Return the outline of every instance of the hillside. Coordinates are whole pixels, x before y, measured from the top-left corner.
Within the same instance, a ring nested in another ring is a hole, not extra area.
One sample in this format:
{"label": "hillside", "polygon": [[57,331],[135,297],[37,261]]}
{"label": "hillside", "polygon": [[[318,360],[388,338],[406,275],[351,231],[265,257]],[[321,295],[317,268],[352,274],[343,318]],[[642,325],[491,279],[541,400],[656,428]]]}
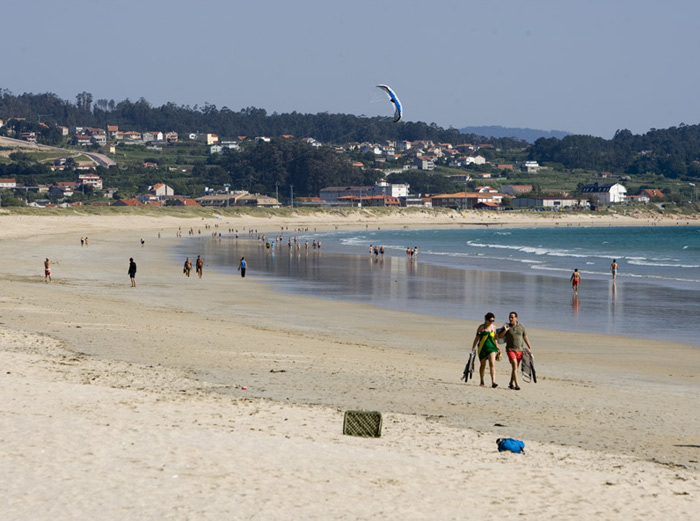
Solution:
{"label": "hillside", "polygon": [[566,131],[556,130],[542,130],[527,128],[517,128],[498,126],[470,126],[459,129],[462,134],[472,134],[486,137],[487,138],[511,138],[525,141],[531,144],[540,138],[556,138],[560,139],[572,134]]}

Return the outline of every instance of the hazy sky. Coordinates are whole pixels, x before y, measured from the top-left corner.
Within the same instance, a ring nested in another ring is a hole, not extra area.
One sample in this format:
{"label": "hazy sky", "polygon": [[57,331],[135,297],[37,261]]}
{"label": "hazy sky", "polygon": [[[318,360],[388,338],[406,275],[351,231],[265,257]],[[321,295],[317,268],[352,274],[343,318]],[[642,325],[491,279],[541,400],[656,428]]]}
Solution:
{"label": "hazy sky", "polygon": [[142,97],[156,106],[169,102],[193,106],[208,103],[236,111],[252,106],[275,112],[382,114],[389,109],[373,87],[380,82],[393,86],[405,107],[405,119],[455,127],[490,125],[564,130],[610,138],[618,128],[640,133],[656,128],[700,123],[700,30],[700,4],[689,0],[493,0],[478,2],[459,0],[355,0],[341,3],[330,0],[262,1],[208,0],[142,0],[135,2],[108,0],[0,0],[3,50],[0,66],[0,86],[15,94],[51,92],[73,102],[78,92],[92,92],[93,99],[136,100]]}

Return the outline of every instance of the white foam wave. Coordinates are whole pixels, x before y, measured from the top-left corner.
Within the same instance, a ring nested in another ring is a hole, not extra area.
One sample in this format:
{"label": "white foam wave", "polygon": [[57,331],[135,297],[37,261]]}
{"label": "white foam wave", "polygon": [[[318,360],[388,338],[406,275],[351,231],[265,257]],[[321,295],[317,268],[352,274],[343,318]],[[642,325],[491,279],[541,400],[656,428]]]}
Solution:
{"label": "white foam wave", "polygon": [[688,269],[695,269],[700,268],[700,265],[691,265],[674,263],[666,262],[655,262],[651,260],[628,260],[628,263],[632,265],[642,266],[661,267],[681,268]]}

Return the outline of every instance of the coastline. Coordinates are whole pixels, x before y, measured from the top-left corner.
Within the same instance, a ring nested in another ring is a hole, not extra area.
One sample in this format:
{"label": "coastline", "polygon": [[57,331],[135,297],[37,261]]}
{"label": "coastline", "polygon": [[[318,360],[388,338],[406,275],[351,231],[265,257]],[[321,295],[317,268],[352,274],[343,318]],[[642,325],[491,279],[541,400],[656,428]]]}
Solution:
{"label": "coastline", "polygon": [[[420,512],[451,520],[463,513],[463,490],[485,480],[505,488],[515,474],[523,477],[529,497],[508,491],[497,500],[469,507],[476,514],[531,518],[544,514],[573,519],[587,513],[605,519],[661,513],[690,514],[700,492],[697,437],[700,427],[695,408],[700,351],[688,346],[655,342],[582,333],[570,334],[538,329],[530,330],[541,382],[525,386],[520,394],[458,381],[476,322],[432,317],[276,293],[257,280],[253,272],[244,281],[206,270],[202,280],[183,278],[179,260],[170,257],[177,227],[213,225],[264,229],[272,233],[281,226],[366,226],[366,221],[228,218],[204,220],[131,216],[52,217],[2,216],[0,296],[4,404],[5,447],[3,489],[9,492],[16,519],[37,519],[43,491],[53,484],[65,497],[49,494],[64,511],[114,502],[117,492],[136,495],[146,512],[175,513],[171,508],[213,519],[218,514],[267,518],[281,505],[292,507],[293,517],[328,518],[318,497],[340,518],[347,500],[359,499],[371,488],[377,510],[393,515]],[[385,416],[384,436],[377,441],[340,436],[343,409],[379,409]],[[495,438],[506,435],[525,440],[528,452],[523,458],[495,452]],[[47,256],[59,260],[51,285],[42,282],[41,261]],[[139,263],[138,288],[130,289],[126,270],[129,255]],[[97,494],[89,501],[57,478],[76,481]],[[125,515],[130,499],[123,498],[110,507],[110,519]],[[237,505],[219,499],[224,488],[234,486]],[[355,519],[371,515],[367,504],[346,516]],[[496,368],[502,388],[507,381],[506,365]],[[396,219],[380,226],[417,226]],[[99,480],[111,484],[112,490],[96,491]],[[90,247],[80,248],[80,235],[90,236]]]}

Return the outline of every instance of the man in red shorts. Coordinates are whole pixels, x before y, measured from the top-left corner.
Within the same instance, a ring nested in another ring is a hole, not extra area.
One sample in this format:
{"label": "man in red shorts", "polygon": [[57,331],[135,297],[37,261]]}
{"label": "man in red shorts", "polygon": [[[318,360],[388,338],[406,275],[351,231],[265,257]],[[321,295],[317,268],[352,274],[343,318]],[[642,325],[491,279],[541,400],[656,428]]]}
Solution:
{"label": "man in red shorts", "polygon": [[525,327],[519,323],[517,313],[513,311],[509,315],[509,322],[504,327],[498,337],[506,339],[506,352],[512,368],[510,383],[509,388],[515,390],[520,390],[517,377],[519,364],[521,363],[523,354],[523,342],[527,345],[527,349],[531,352],[531,345],[527,335]]}

